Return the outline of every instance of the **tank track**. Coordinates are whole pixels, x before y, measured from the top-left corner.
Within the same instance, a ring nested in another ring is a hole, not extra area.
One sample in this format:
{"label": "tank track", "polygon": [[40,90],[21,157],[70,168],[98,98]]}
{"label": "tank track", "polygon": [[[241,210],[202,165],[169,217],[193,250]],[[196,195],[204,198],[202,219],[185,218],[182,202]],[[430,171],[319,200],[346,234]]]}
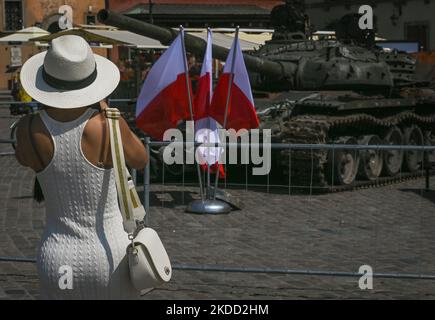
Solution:
{"label": "tank track", "polygon": [[[422,116],[409,111],[406,111],[395,115],[383,118],[377,118],[368,114],[358,114],[343,116],[308,115],[283,118],[280,125],[279,134],[274,137],[274,141],[283,143],[304,144],[314,144],[343,143],[344,135],[356,137],[355,133],[376,134],[381,135],[393,126],[403,127],[409,125],[419,125],[422,130],[430,129],[435,127],[435,115]],[[352,185],[339,185],[334,182],[334,173],[328,169],[328,160],[332,151],[322,150],[280,150],[280,163],[286,175],[291,174],[290,180],[295,189],[308,190],[312,192],[336,192],[391,184],[423,176],[423,170],[414,173],[400,172],[396,177],[380,177],[374,181],[366,181],[356,180]]]}

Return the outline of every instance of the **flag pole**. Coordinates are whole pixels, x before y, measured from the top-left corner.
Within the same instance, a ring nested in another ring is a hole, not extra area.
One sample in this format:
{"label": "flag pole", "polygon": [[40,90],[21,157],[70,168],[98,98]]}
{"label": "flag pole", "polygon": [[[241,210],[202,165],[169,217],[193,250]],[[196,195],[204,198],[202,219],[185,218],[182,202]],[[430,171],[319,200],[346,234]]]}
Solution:
{"label": "flag pole", "polygon": [[[184,57],[183,62],[184,60],[184,65],[186,81],[186,85],[188,97],[189,108],[191,120],[193,123],[194,119],[193,112],[193,107],[191,93],[188,67],[186,57],[186,52],[184,40],[184,30],[183,26],[180,26],[180,31],[182,38],[182,48]],[[200,168],[198,161],[194,161],[196,162],[197,175],[198,175],[200,191],[201,201],[204,202],[204,193],[202,179]],[[196,149],[194,146],[194,158],[196,153],[195,151]]]}
{"label": "flag pole", "polygon": [[[227,125],[227,120],[229,104],[230,103],[232,87],[234,79],[234,72],[236,56],[238,47],[239,27],[237,25],[236,29],[234,41],[233,53],[232,58],[232,62],[230,75],[229,84],[226,102],[223,127],[225,129]],[[215,183],[213,199],[214,201],[216,198],[220,171],[218,167],[215,178]],[[219,166],[219,161],[218,164]]]}
{"label": "flag pole", "polygon": [[[226,202],[218,200],[214,200],[210,199],[210,195],[208,194],[206,199],[204,199],[204,194],[203,189],[202,178],[199,161],[196,161],[197,173],[199,179],[201,194],[201,200],[195,200],[189,203],[186,209],[186,211],[190,213],[201,214],[225,214],[230,213],[232,209],[230,205]],[[190,89],[189,92],[189,100],[190,112],[192,120],[194,120],[193,113],[192,101],[190,98]],[[183,51],[185,52],[184,36],[182,27],[180,25],[180,31],[182,34],[182,40]],[[189,87],[188,76],[187,63],[185,59],[185,66],[187,86]],[[210,170],[208,170],[208,179],[210,179]],[[211,184],[209,182],[208,186]]]}
{"label": "flag pole", "polygon": [[[207,168],[208,166],[207,175],[207,182],[206,193],[206,197],[209,201],[211,198],[211,192],[210,194],[211,189],[211,185],[210,174],[211,166],[209,162],[207,162]],[[209,26],[207,29],[207,39],[208,39],[211,32],[211,30]],[[211,84],[213,81],[213,69],[212,71],[211,69],[210,78]],[[208,144],[210,141],[210,133],[208,130]],[[210,118],[206,121],[208,121],[208,126],[206,127],[210,128]],[[210,150],[209,148],[207,149],[208,155],[209,157],[210,155]],[[211,100],[211,95],[210,98]]]}

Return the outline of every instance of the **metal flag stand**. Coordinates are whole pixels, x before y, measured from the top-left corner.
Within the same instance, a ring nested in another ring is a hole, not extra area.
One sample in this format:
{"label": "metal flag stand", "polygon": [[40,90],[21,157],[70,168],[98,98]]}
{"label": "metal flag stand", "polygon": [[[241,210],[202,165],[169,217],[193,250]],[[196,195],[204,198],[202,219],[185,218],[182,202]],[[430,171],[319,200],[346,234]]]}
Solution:
{"label": "metal flag stand", "polygon": [[[196,161],[196,166],[199,183],[201,200],[195,200],[189,203],[186,209],[186,211],[190,213],[203,214],[223,214],[231,212],[231,206],[225,202],[218,200],[209,198],[205,199],[201,172],[200,167],[198,161]],[[186,57],[185,59],[186,53],[184,39],[184,30],[182,26],[180,26],[180,31],[182,39],[182,45],[184,57],[184,65],[186,81],[186,86],[187,90],[190,115],[192,123],[194,121],[192,101],[187,62]]]}

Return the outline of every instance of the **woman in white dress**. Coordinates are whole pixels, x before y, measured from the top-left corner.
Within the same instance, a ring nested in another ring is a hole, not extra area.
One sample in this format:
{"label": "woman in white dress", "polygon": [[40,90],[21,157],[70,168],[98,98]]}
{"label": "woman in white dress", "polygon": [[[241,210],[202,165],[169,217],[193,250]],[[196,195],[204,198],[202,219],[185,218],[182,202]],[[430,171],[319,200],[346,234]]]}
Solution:
{"label": "woman in white dress", "polygon": [[[31,168],[35,171],[46,201],[46,224],[37,255],[37,267],[40,280],[41,298],[48,299],[136,299],[140,294],[131,286],[125,255],[129,241],[122,225],[122,217],[119,210],[110,147],[107,123],[103,112],[106,106],[103,101],[119,84],[119,71],[112,62],[92,52],[87,42],[79,36],[67,35],[53,40],[48,51],[35,55],[24,64],[21,74],[22,85],[30,96],[45,106],[39,114],[24,117],[18,126],[16,157],[20,164]],[[121,119],[121,134],[127,165],[140,170],[147,164],[147,154],[141,141],[131,132],[125,120]]]}

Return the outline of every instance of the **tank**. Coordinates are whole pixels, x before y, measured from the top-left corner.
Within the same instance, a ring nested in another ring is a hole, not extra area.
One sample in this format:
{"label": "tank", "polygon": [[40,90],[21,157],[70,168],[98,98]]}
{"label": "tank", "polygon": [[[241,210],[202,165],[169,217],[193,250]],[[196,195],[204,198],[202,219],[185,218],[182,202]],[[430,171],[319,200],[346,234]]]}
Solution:
{"label": "tank", "polygon": [[[435,91],[431,89],[427,69],[409,54],[397,51],[385,51],[375,45],[375,34],[373,30],[362,30],[358,28],[359,14],[349,14],[340,19],[336,28],[336,39],[314,40],[310,37],[311,27],[302,2],[292,0],[274,8],[271,12],[271,20],[275,29],[272,39],[253,54],[244,54],[245,63],[249,71],[252,88],[256,94],[256,106],[261,126],[272,130],[272,142],[305,144],[396,145],[435,145]],[[435,154],[411,151],[347,150],[297,150],[280,150],[273,158],[285,174],[290,175],[292,185],[302,189],[335,191],[363,186],[390,183],[421,175],[424,165],[435,160]],[[103,9],[98,15],[100,22],[137,33],[169,44],[178,34],[178,30],[168,29],[134,19]],[[200,55],[205,51],[205,41],[186,33],[185,38],[187,51]],[[229,49],[213,45],[213,56],[225,62]]]}

